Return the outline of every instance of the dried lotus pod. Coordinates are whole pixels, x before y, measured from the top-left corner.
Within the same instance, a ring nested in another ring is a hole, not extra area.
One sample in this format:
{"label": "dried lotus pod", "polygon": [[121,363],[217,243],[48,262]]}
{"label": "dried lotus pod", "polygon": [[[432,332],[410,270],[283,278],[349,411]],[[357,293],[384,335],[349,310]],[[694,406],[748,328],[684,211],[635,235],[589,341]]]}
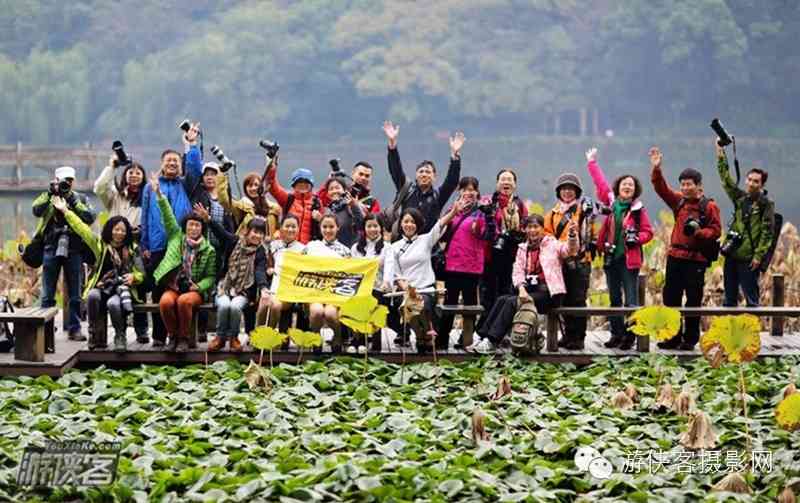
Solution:
{"label": "dried lotus pod", "polygon": [[654,405],[655,409],[665,409],[669,410],[672,409],[673,404],[675,397],[673,389],[670,383],[666,383],[659,388],[656,401]]}
{"label": "dried lotus pod", "polygon": [[682,434],[679,441],[685,447],[689,449],[711,449],[715,447],[717,439],[709,416],[704,412],[700,410],[695,410],[690,416],[688,424],[688,430]]}
{"label": "dried lotus pod", "polygon": [[476,408],[473,413],[472,418],[472,438],[476,445],[483,441],[487,441],[491,438],[485,428],[485,413],[480,408]]}
{"label": "dried lotus pod", "polygon": [[507,395],[511,395],[512,393],[510,382],[507,376],[503,376],[499,379],[496,391],[489,396],[490,400],[497,400]]}
{"label": "dried lotus pod", "polygon": [[612,406],[618,409],[623,410],[627,410],[633,408],[634,404],[631,398],[625,392],[621,391],[615,394],[612,398],[611,402]]}
{"label": "dried lotus pod", "polygon": [[791,395],[798,392],[795,383],[791,382],[784,388],[783,393],[783,398],[786,398]]}
{"label": "dried lotus pod", "polygon": [[743,494],[751,494],[752,492],[744,477],[738,472],[731,472],[713,486],[712,487],[712,491],[716,492],[721,491]]}
{"label": "dried lotus pod", "polygon": [[704,355],[707,360],[712,368],[719,368],[726,360],[724,352],[719,344],[715,344],[706,351]]}
{"label": "dried lotus pod", "polygon": [[638,391],[634,385],[632,384],[628,384],[625,388],[625,393],[632,401],[636,402],[639,398]]}
{"label": "dried lotus pod", "polygon": [[797,502],[795,494],[790,486],[786,486],[782,492],[778,495],[777,500],[778,503],[795,503]]}

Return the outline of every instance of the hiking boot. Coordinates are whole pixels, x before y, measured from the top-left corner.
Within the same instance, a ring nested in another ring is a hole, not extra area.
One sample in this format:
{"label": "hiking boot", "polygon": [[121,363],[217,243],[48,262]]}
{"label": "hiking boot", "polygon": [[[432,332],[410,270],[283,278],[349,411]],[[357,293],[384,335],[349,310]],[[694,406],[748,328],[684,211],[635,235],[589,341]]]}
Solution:
{"label": "hiking boot", "polygon": [[683,340],[677,349],[679,350],[686,351],[693,351],[695,348],[696,342],[689,341]]}
{"label": "hiking boot", "polygon": [[235,336],[231,338],[229,343],[229,347],[232,352],[241,352],[242,350],[242,345],[238,338],[238,337]]}
{"label": "hiking boot", "polygon": [[582,340],[569,340],[563,347],[568,350],[583,350],[585,346],[584,345],[584,341]]}
{"label": "hiking boot", "polygon": [[636,340],[635,334],[628,333],[621,338],[621,341],[618,347],[621,350],[626,350],[624,351],[630,350],[634,347]]}
{"label": "hiking boot", "polygon": [[679,334],[668,340],[656,343],[659,349],[663,349],[672,350],[677,349],[681,346],[682,338]]}
{"label": "hiking boot", "polygon": [[81,342],[86,341],[87,341],[87,337],[83,335],[82,334],[79,329],[77,330],[70,330],[68,334],[68,340]]}
{"label": "hiking boot", "polygon": [[225,340],[219,336],[215,336],[208,344],[207,351],[211,352],[218,351],[225,346]]}
{"label": "hiking boot", "polygon": [[483,338],[478,342],[467,348],[469,351],[474,352],[481,354],[490,354],[495,352],[496,348],[494,344],[489,338]]}
{"label": "hiking boot", "polygon": [[624,337],[618,334],[613,334],[610,339],[603,344],[604,347],[609,348],[615,348],[619,347],[623,343]]}
{"label": "hiking boot", "polygon": [[185,353],[189,350],[189,346],[187,341],[184,339],[182,339],[177,342],[177,344],[175,348],[175,352],[180,353]]}
{"label": "hiking boot", "polygon": [[176,337],[172,336],[169,336],[167,342],[164,346],[164,350],[167,351],[172,351],[172,352],[176,351],[177,345],[178,342]]}
{"label": "hiking boot", "polygon": [[160,349],[165,347],[165,341],[158,339],[154,338],[152,343],[152,347],[155,349]]}
{"label": "hiking boot", "polygon": [[148,344],[150,341],[149,337],[147,333],[148,332],[140,333],[137,332],[136,337],[136,342],[142,344]]}

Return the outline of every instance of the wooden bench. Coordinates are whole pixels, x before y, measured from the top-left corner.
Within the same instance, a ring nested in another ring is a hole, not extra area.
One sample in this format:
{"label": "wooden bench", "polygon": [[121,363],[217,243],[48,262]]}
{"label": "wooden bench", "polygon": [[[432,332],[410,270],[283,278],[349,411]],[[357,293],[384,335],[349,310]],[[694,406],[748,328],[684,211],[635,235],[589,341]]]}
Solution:
{"label": "wooden bench", "polygon": [[[198,314],[201,312],[216,312],[216,306],[211,303],[203,303],[195,310],[190,331],[190,335],[188,343],[190,348],[196,348],[198,340],[205,343],[205,333],[202,337],[198,337]],[[90,340],[90,346],[97,348],[107,347],[107,330],[108,324],[107,315],[101,320],[96,320],[96,324],[94,328],[94,335],[93,340]],[[156,313],[160,312],[159,304],[155,303],[139,303],[134,305],[134,313]]]}
{"label": "wooden bench", "polygon": [[473,340],[476,318],[484,313],[484,308],[480,305],[457,305],[436,305],[436,309],[437,315],[441,316],[446,314],[453,315],[462,315],[462,335],[461,339],[462,347],[465,348],[473,344]]}
{"label": "wooden bench", "polygon": [[55,316],[58,312],[58,308],[54,307],[47,308],[38,307],[20,308],[13,312],[0,313],[0,322],[14,323],[14,343],[15,359],[20,360],[38,362],[43,362],[45,352],[53,352],[55,348],[54,327]]}
{"label": "wooden bench", "polygon": [[[559,315],[568,315],[582,317],[601,316],[628,315],[636,311],[640,307],[563,307],[552,309],[547,315],[547,340],[546,349],[550,352],[556,352],[558,348]],[[730,315],[751,314],[763,317],[771,317],[775,320],[785,317],[800,317],[800,307],[674,307],[685,317],[722,316]],[[637,344],[638,352],[649,352],[649,336],[639,336]]]}

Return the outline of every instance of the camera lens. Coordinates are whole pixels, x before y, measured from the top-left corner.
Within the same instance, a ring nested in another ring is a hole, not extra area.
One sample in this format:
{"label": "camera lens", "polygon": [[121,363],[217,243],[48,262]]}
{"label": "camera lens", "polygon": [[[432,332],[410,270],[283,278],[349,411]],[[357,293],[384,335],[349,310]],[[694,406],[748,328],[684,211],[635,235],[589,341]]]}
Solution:
{"label": "camera lens", "polygon": [[188,119],[184,119],[183,121],[178,124],[178,127],[188,134],[189,131],[191,126],[190,123]]}

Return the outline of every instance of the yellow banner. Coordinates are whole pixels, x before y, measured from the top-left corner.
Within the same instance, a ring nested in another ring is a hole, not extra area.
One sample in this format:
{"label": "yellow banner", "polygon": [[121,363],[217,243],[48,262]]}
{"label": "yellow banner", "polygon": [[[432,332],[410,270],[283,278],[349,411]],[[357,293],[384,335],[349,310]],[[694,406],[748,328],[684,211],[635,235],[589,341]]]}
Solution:
{"label": "yellow banner", "polygon": [[371,296],[379,263],[377,259],[320,257],[305,255],[294,252],[284,252],[281,259],[282,263],[276,292],[279,301],[295,303],[322,303],[340,306],[355,297],[364,297]]}

